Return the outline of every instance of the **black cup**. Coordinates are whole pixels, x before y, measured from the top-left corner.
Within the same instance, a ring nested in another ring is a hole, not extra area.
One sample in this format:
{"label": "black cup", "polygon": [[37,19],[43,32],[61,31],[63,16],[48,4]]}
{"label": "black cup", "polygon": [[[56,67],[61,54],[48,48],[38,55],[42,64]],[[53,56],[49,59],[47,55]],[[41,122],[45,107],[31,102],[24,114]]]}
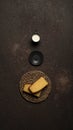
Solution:
{"label": "black cup", "polygon": [[43,54],[41,52],[37,51],[33,51],[33,53],[32,51],[29,57],[29,60],[30,64],[34,66],[38,66],[42,64],[43,62]]}

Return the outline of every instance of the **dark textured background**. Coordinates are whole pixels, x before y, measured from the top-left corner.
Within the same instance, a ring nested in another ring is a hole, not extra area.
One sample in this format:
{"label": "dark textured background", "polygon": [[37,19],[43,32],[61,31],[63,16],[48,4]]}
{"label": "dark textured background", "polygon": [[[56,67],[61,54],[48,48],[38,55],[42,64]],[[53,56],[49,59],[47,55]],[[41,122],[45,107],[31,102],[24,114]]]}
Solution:
{"label": "dark textured background", "polygon": [[[71,0],[0,0],[0,130],[36,130],[69,130],[73,130],[73,1]],[[46,101],[39,104],[33,104],[26,101],[22,98],[19,92],[19,82],[21,78],[22,75],[31,70],[40,70],[44,72],[51,78],[52,84],[52,90],[47,100]],[[29,64],[28,59],[29,54],[34,50],[38,50],[42,52],[44,56],[44,61],[42,65],[38,67],[34,67]],[[32,46],[31,47],[30,40],[31,42],[31,37],[34,32],[38,32],[40,34],[41,38],[41,42],[36,48]]]}

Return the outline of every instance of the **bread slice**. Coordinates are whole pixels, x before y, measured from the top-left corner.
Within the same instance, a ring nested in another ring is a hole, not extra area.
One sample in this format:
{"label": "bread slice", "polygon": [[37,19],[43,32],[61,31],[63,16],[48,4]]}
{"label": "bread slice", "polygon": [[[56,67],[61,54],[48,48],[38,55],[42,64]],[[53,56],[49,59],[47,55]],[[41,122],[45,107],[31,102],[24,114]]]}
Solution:
{"label": "bread slice", "polygon": [[40,91],[48,85],[48,82],[44,79],[46,78],[41,77],[29,87],[29,89],[32,93],[36,93]]}
{"label": "bread slice", "polygon": [[30,92],[28,88],[32,85],[30,84],[25,84],[23,87],[23,91],[27,93],[31,93]]}
{"label": "bread slice", "polygon": [[[25,84],[23,88],[23,91],[27,93],[32,94],[29,89],[29,87],[32,85],[30,84]],[[40,97],[41,92],[40,92],[33,94],[34,96],[39,97]]]}

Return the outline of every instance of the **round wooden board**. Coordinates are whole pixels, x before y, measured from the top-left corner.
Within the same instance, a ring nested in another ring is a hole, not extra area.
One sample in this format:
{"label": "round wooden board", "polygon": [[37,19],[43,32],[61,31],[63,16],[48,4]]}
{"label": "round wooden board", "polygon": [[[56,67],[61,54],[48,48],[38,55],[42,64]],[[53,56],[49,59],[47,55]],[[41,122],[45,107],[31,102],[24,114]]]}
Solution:
{"label": "round wooden board", "polygon": [[[43,73],[42,71],[39,71],[35,70],[37,71],[32,71],[28,72],[21,77],[20,84],[20,88],[19,86],[20,92],[23,98],[30,102],[37,103],[38,103],[45,100],[48,96],[51,91],[51,82],[48,76]],[[45,87],[41,92],[41,93],[40,97],[36,97],[30,94],[23,92],[23,88],[24,84],[32,84],[33,83],[41,77],[41,76],[45,78],[48,82],[49,83],[48,86]]]}

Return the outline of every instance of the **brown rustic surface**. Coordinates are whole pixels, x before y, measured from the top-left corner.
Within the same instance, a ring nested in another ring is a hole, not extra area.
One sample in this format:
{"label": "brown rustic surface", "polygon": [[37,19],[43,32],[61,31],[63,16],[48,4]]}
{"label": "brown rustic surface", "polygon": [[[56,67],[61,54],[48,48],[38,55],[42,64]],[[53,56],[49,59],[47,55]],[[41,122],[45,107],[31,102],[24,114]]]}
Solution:
{"label": "brown rustic surface", "polygon": [[[73,1],[71,0],[0,0],[0,124],[1,130],[37,130],[73,130]],[[34,69],[40,70],[47,74],[50,78],[52,82],[52,86],[53,86],[51,94],[48,99],[43,102],[39,104],[33,104],[26,101],[22,98],[19,92],[19,82],[21,78],[22,75],[28,71],[32,70],[36,70]],[[29,64],[28,59],[29,53],[35,50],[38,50],[42,52],[44,56],[44,61],[42,65],[38,67],[34,67]],[[35,48],[35,47],[31,45],[31,37],[34,32],[38,32],[39,33],[41,37],[41,41],[39,45]]]}

